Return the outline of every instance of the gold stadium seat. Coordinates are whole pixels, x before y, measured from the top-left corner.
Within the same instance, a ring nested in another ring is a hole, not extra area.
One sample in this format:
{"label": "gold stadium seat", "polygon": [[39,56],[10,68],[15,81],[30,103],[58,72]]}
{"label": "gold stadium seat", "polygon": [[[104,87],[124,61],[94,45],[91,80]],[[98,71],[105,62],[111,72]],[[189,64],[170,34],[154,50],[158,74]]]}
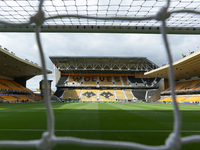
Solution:
{"label": "gold stadium seat", "polygon": [[97,89],[83,89],[82,91],[81,100],[84,101],[97,101],[96,96],[97,98]]}
{"label": "gold stadium seat", "polygon": [[119,100],[125,100],[125,96],[122,90],[118,89],[120,90],[115,90],[116,94],[116,96],[117,96]]}
{"label": "gold stadium seat", "polygon": [[[70,85],[75,85],[78,83],[81,83],[83,76],[69,76],[69,81]],[[74,83],[75,83],[76,84],[74,84]]]}
{"label": "gold stadium seat", "polygon": [[124,86],[130,86],[127,82],[127,78],[128,77],[124,76],[122,78]]}
{"label": "gold stadium seat", "polygon": [[81,85],[86,86],[97,86],[97,82],[96,84],[97,80],[97,76],[84,76],[84,83]]}
{"label": "gold stadium seat", "polygon": [[191,103],[195,103],[198,102],[199,104],[200,100],[200,96],[192,96],[188,98],[183,101],[187,101]]}
{"label": "gold stadium seat", "polygon": [[[173,102],[173,101],[172,97],[166,97],[163,99],[158,101],[163,102]],[[188,97],[176,97],[176,101],[179,102],[183,101]]]}
{"label": "gold stadium seat", "polygon": [[120,77],[113,77],[115,82],[115,86],[122,86],[122,83]]}
{"label": "gold stadium seat", "polygon": [[99,92],[100,101],[116,101],[114,98],[114,90],[112,89],[100,89]]}
{"label": "gold stadium seat", "polygon": [[16,97],[10,96],[2,96],[4,101],[17,101],[19,99],[14,98]]}
{"label": "gold stadium seat", "polygon": [[99,76],[99,86],[113,86],[112,80],[112,76]]}
{"label": "gold stadium seat", "polygon": [[63,97],[63,99],[69,99],[69,98],[73,100],[76,100],[79,96],[81,89],[76,89],[72,90],[65,90]]}
{"label": "gold stadium seat", "polygon": [[29,91],[30,93],[30,90],[24,87],[18,83],[12,80],[2,79],[0,79],[0,88],[3,89],[15,90],[22,91]]}
{"label": "gold stadium seat", "polygon": [[128,100],[133,100],[132,90],[127,89],[126,91],[125,89],[126,97],[127,95]]}

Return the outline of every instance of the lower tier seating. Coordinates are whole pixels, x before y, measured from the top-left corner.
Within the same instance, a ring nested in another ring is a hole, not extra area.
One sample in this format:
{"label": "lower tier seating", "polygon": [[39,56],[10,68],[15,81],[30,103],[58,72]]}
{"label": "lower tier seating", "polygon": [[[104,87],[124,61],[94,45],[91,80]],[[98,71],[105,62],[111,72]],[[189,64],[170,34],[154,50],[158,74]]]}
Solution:
{"label": "lower tier seating", "polygon": [[27,96],[0,96],[0,101],[11,101],[16,102],[29,101],[33,101],[35,100],[31,97]]}
{"label": "lower tier seating", "polygon": [[131,92],[132,92],[131,89],[124,90],[124,92],[120,89],[86,89],[66,89],[68,90],[63,90],[65,91],[63,95],[63,99],[66,100],[77,100],[79,99],[81,101],[109,101],[126,100],[133,100],[133,96]]}
{"label": "lower tier seating", "polygon": [[84,101],[96,101],[97,99],[96,100],[97,96],[97,89],[83,89],[82,91],[81,100]]}
{"label": "lower tier seating", "polygon": [[132,100],[133,98],[133,96],[131,90],[125,90],[125,93],[128,99],[128,100]]}
{"label": "lower tier seating", "polygon": [[[192,103],[199,103],[200,101],[200,96],[179,96],[181,97],[176,97],[176,101],[179,103],[189,102]],[[165,97],[160,100],[158,101],[161,102],[173,102],[172,97]]]}
{"label": "lower tier seating", "polygon": [[99,93],[100,100],[105,101],[116,101],[114,98],[115,94],[114,96],[114,90],[112,89],[105,89],[107,90],[103,89],[101,89],[100,88]]}
{"label": "lower tier seating", "polygon": [[125,96],[122,90],[118,89],[120,90],[115,90],[117,98],[120,100],[125,100]]}
{"label": "lower tier seating", "polygon": [[63,99],[67,100],[68,99],[77,100],[77,99],[79,96],[81,89],[74,89],[72,90],[65,90],[64,94],[63,95]]}

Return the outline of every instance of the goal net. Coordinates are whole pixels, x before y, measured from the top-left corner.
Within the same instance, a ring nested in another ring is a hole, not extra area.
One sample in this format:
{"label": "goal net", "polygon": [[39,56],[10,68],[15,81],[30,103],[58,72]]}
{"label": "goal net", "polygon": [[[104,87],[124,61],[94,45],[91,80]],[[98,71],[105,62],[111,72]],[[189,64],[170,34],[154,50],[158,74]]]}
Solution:
{"label": "goal net", "polygon": [[[42,138],[28,141],[7,141],[9,140],[0,141],[0,147],[36,147],[39,149],[52,149],[57,144],[67,144],[69,143],[79,145],[102,147],[148,149],[158,150],[165,149],[180,149],[181,145],[194,142],[200,142],[200,136],[196,135],[181,137],[181,114],[175,100],[174,83],[174,76],[172,64],[172,59],[167,37],[167,33],[180,34],[199,34],[199,22],[200,24],[199,14],[200,5],[198,0],[165,0],[98,0],[46,0],[35,1],[37,0],[0,0],[0,32],[35,32],[43,70],[43,75],[45,86],[45,101],[47,117],[47,131],[43,133]],[[67,32],[120,33],[161,33],[167,54],[169,65],[169,80],[172,93],[174,112],[174,124],[173,131],[166,140],[164,145],[152,146],[131,142],[95,140],[70,137],[59,137],[54,135],[54,117],[49,98],[46,70],[43,50],[40,38],[40,32]]]}

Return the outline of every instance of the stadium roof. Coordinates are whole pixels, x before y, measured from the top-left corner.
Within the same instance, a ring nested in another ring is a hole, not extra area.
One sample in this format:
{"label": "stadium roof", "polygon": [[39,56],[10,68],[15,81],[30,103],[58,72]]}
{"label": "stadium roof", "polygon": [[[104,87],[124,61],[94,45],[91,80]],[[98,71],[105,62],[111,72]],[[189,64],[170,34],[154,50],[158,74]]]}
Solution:
{"label": "stadium roof", "polygon": [[[42,67],[38,66],[38,65],[32,62],[30,62],[26,59],[27,60],[24,60],[16,56],[15,55],[13,52],[9,52],[6,48],[2,49],[0,46],[0,76],[10,77],[11,78],[15,78],[26,77],[27,80],[37,75],[41,75],[42,73]],[[53,73],[49,70],[47,70],[47,73]]]}
{"label": "stadium roof", "polygon": [[145,57],[107,57],[103,56],[103,57],[98,56],[90,57],[85,56],[83,57],[75,56],[77,57],[71,56],[65,56],[67,57],[62,56],[59,56],[55,57],[50,57],[51,60],[58,69],[63,73],[120,73],[129,74],[135,72],[144,72],[158,68],[158,66],[149,60]]}
{"label": "stadium roof", "polygon": [[[189,78],[193,77],[198,76],[200,75],[200,71],[199,67],[200,61],[200,51],[198,51],[194,53],[189,55],[190,56],[185,57],[178,61],[173,63],[175,78],[176,80]],[[168,79],[168,71],[169,65],[168,65],[161,67],[151,71],[145,73],[145,75],[148,75],[156,77]]]}

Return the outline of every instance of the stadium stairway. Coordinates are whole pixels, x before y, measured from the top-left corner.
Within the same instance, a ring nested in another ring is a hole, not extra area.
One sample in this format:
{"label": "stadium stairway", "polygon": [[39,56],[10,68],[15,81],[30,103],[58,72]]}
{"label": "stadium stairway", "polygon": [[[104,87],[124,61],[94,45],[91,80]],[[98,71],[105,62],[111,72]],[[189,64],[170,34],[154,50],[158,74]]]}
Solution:
{"label": "stadium stairway", "polygon": [[67,81],[67,80],[69,76],[61,76],[56,86],[64,86],[66,81]]}

